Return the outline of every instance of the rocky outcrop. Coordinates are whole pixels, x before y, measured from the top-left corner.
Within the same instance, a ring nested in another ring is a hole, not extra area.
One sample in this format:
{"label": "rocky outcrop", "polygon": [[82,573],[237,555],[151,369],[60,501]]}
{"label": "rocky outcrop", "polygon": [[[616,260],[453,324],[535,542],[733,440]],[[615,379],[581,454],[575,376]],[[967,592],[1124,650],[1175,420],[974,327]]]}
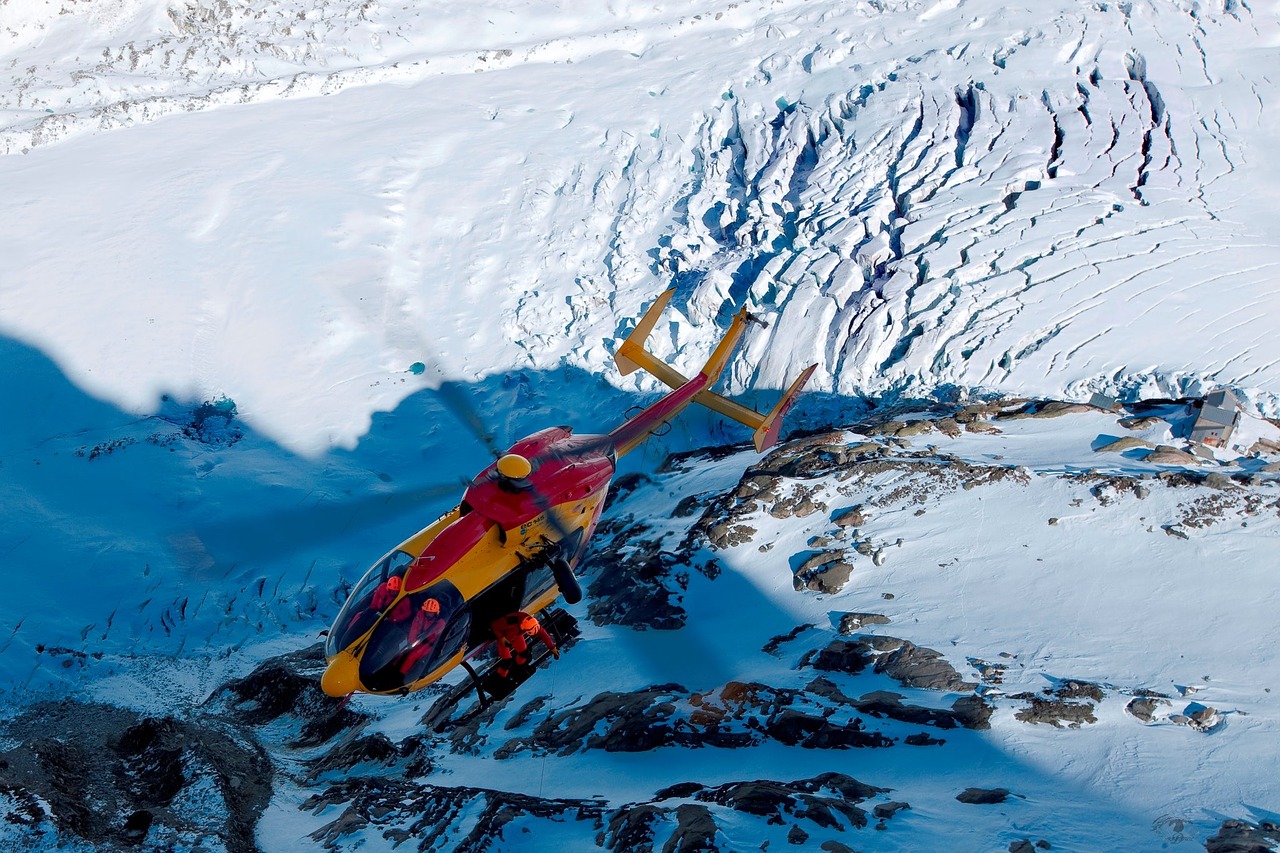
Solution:
{"label": "rocky outcrop", "polygon": [[[484,788],[438,786],[390,776],[367,776],[341,779],[303,801],[299,808],[319,814],[329,808],[342,809],[334,818],[309,836],[325,849],[342,849],[346,838],[356,833],[373,832],[397,845],[409,841],[419,851],[484,850],[501,838],[508,824],[530,818],[545,820],[587,822],[590,829],[601,828],[606,811],[603,804],[595,800],[549,799]],[[465,812],[467,820],[459,820]]]}
{"label": "rocky outcrop", "polygon": [[46,848],[63,839],[79,839],[97,849],[125,849],[146,845],[150,849],[194,848],[214,843],[231,853],[254,852],[254,826],[271,798],[274,770],[263,748],[233,727],[210,718],[188,721],[168,716],[154,717],[103,704],[83,704],[68,700],[38,705],[4,724],[5,735],[14,745],[0,753],[0,788],[15,805],[9,819],[21,826],[30,850]]}
{"label": "rocky outcrop", "polygon": [[986,805],[999,804],[1005,802],[1011,793],[1008,789],[1002,788],[986,789],[971,787],[957,795],[955,799],[966,804]]}
{"label": "rocky outcrop", "polygon": [[629,693],[603,692],[582,705],[550,714],[533,727],[531,734],[513,739],[496,749],[495,756],[502,759],[527,750],[565,755],[596,749],[611,752],[641,752],[665,746],[734,748],[758,745],[767,741],[818,749],[837,749],[891,746],[892,739],[866,729],[862,720],[855,718],[844,723],[835,722],[817,706],[807,710],[799,691],[774,688],[756,683],[731,682],[714,692],[692,693],[677,685],[661,685]]}
{"label": "rocky outcrop", "polygon": [[937,652],[897,638],[871,635],[855,635],[849,639],[835,639],[824,648],[806,656],[802,663],[823,671],[853,673],[861,672],[868,664],[874,663],[873,672],[885,674],[907,687],[948,692],[971,692],[976,689],[977,683],[964,680],[954,668]]}
{"label": "rocky outcrop", "polygon": [[1104,692],[1101,686],[1087,682],[1066,680],[1054,688],[1046,688],[1041,695],[1027,693],[1015,694],[1009,698],[1027,701],[1029,705],[1015,714],[1015,719],[1032,724],[1045,723],[1057,728],[1078,728],[1087,723],[1097,723],[1094,713],[1095,704],[1102,701]]}
{"label": "rocky outcrop", "polygon": [[1124,436],[1107,442],[1096,448],[1096,452],[1112,452],[1121,453],[1132,449],[1149,450],[1154,450],[1156,446],[1152,443],[1143,439],[1132,436]]}
{"label": "rocky outcrop", "polygon": [[1204,844],[1207,853],[1272,853],[1280,848],[1280,825],[1272,821],[1264,821],[1257,823],[1231,819],[1223,822],[1215,835],[1207,839]]}

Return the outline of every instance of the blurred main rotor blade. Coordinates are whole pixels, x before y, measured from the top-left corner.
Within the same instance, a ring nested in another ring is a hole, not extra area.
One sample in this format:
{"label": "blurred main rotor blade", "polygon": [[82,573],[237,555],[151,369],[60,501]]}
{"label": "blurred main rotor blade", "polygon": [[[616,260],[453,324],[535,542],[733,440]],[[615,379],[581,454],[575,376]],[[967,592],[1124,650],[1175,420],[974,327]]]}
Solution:
{"label": "blurred main rotor blade", "polygon": [[[220,575],[236,565],[253,565],[271,561],[293,552],[332,542],[381,520],[388,520],[437,499],[451,495],[460,497],[469,482],[460,480],[450,484],[438,484],[335,500],[322,496],[314,503],[268,513],[199,524],[169,536],[169,543],[181,568],[202,577]],[[389,545],[384,541],[370,542],[373,550],[365,555],[369,562],[379,557]],[[432,521],[433,517],[421,519],[415,530]]]}
{"label": "blurred main rotor blade", "polygon": [[463,425],[467,427],[485,447],[496,460],[504,453],[497,445],[495,440],[482,419],[476,411],[470,397],[460,384],[452,380],[445,379],[440,383],[437,392],[444,403]]}

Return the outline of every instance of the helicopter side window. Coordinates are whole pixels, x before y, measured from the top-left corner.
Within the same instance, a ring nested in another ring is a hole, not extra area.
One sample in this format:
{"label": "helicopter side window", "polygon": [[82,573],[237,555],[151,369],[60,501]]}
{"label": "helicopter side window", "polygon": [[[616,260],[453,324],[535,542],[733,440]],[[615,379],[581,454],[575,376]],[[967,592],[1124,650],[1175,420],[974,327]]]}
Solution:
{"label": "helicopter side window", "polygon": [[399,593],[391,587],[398,585],[392,578],[402,579],[406,570],[413,561],[413,557],[404,551],[396,550],[387,555],[372,567],[357,584],[349,596],[335,623],[336,628],[331,632],[326,642],[326,655],[331,656],[341,651],[369,630],[377,620],[378,616]]}
{"label": "helicopter side window", "polygon": [[544,559],[534,568],[528,574],[525,581],[523,598],[519,609],[523,610],[548,591],[554,583],[553,573],[548,562]]}

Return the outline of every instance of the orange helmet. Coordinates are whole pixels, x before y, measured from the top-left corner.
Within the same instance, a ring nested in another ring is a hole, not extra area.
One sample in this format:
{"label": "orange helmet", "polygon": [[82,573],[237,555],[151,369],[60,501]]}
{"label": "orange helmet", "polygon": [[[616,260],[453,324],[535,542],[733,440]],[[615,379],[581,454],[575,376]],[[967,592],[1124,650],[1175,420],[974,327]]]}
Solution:
{"label": "orange helmet", "polygon": [[399,591],[402,585],[402,581],[401,577],[397,575],[394,575],[387,579],[387,588],[392,591]]}
{"label": "orange helmet", "polygon": [[421,610],[431,614],[439,614],[441,609],[438,601],[434,598],[428,598],[422,603]]}
{"label": "orange helmet", "polygon": [[522,632],[529,633],[534,633],[538,631],[540,627],[538,621],[532,616],[526,615],[520,620],[519,627]]}

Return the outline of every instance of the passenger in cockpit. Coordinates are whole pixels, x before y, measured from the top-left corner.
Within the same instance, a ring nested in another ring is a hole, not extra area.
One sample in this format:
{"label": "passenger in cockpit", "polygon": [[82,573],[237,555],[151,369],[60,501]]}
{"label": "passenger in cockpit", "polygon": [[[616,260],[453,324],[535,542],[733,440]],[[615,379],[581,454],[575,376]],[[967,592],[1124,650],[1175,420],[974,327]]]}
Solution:
{"label": "passenger in cockpit", "polygon": [[408,675],[417,663],[432,652],[443,630],[445,624],[438,599],[428,598],[423,601],[410,626],[408,638],[411,648],[401,664],[400,669],[402,674]]}

